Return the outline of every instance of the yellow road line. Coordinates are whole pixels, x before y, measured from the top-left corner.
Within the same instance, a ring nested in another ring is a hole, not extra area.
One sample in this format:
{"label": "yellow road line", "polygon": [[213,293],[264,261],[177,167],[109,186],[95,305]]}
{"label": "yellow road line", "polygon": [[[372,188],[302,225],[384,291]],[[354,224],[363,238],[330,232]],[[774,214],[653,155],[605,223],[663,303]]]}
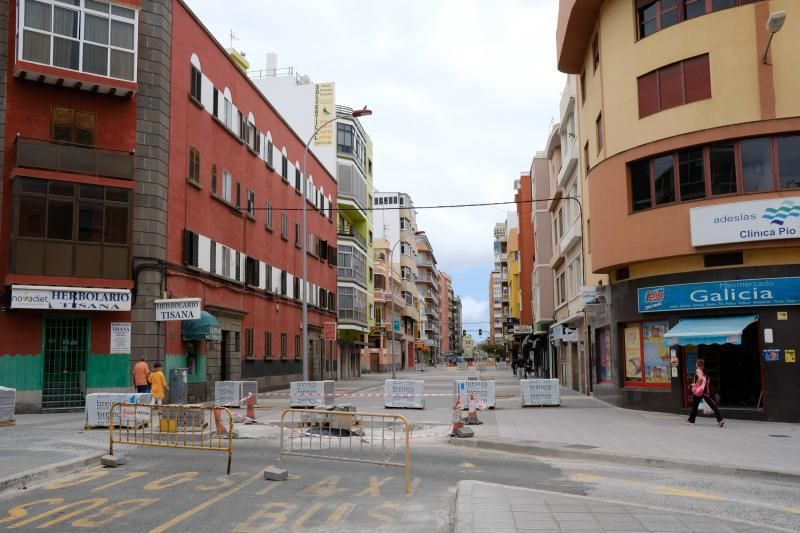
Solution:
{"label": "yellow road line", "polygon": [[194,507],[175,517],[157,528],[151,530],[150,533],[162,533],[170,528],[183,522],[198,512],[207,508],[248,486],[263,476],[262,470],[253,476],[239,485],[204,502]]}

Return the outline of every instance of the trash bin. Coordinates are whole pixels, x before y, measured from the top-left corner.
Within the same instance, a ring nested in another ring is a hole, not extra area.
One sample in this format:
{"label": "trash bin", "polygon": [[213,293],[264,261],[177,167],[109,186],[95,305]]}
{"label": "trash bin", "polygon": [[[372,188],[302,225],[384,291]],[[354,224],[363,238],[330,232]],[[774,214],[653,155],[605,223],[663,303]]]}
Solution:
{"label": "trash bin", "polygon": [[187,387],[188,369],[184,368],[178,368],[176,369],[171,369],[169,379],[169,404],[185,404],[187,400]]}

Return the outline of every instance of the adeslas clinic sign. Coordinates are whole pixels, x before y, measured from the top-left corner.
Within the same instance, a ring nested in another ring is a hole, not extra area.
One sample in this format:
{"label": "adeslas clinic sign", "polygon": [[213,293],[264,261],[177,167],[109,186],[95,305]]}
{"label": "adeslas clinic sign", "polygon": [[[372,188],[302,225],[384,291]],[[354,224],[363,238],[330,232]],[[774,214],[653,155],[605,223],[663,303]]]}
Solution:
{"label": "adeslas clinic sign", "polygon": [[679,310],[796,305],[800,305],[800,277],[780,278],[737,280],[648,287],[638,289],[638,309],[640,313]]}
{"label": "adeslas clinic sign", "polygon": [[690,209],[690,218],[692,245],[696,247],[717,244],[800,238],[800,197],[784,197],[767,200],[728,203]]}

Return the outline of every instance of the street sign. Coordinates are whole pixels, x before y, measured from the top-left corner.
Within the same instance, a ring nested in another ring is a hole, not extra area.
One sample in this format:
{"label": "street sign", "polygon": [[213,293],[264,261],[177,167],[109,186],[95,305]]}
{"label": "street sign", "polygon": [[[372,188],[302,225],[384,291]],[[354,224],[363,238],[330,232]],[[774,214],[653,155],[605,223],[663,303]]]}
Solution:
{"label": "street sign", "polygon": [[401,330],[401,323],[400,319],[394,319],[393,322],[393,331],[396,332],[400,332]]}

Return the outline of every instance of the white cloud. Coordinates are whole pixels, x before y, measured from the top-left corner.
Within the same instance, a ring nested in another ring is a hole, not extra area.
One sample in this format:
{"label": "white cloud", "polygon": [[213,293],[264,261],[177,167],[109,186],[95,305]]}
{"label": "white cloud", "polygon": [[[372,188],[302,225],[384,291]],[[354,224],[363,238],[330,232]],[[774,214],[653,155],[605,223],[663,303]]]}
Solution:
{"label": "white cloud", "polygon": [[[466,296],[461,299],[462,307],[462,320],[465,325],[470,325],[464,329],[475,329],[479,328],[483,329],[487,329],[489,316],[488,311],[488,300],[479,300],[470,296]],[[472,337],[476,337],[475,332]],[[478,326],[473,328],[472,325]]]}

